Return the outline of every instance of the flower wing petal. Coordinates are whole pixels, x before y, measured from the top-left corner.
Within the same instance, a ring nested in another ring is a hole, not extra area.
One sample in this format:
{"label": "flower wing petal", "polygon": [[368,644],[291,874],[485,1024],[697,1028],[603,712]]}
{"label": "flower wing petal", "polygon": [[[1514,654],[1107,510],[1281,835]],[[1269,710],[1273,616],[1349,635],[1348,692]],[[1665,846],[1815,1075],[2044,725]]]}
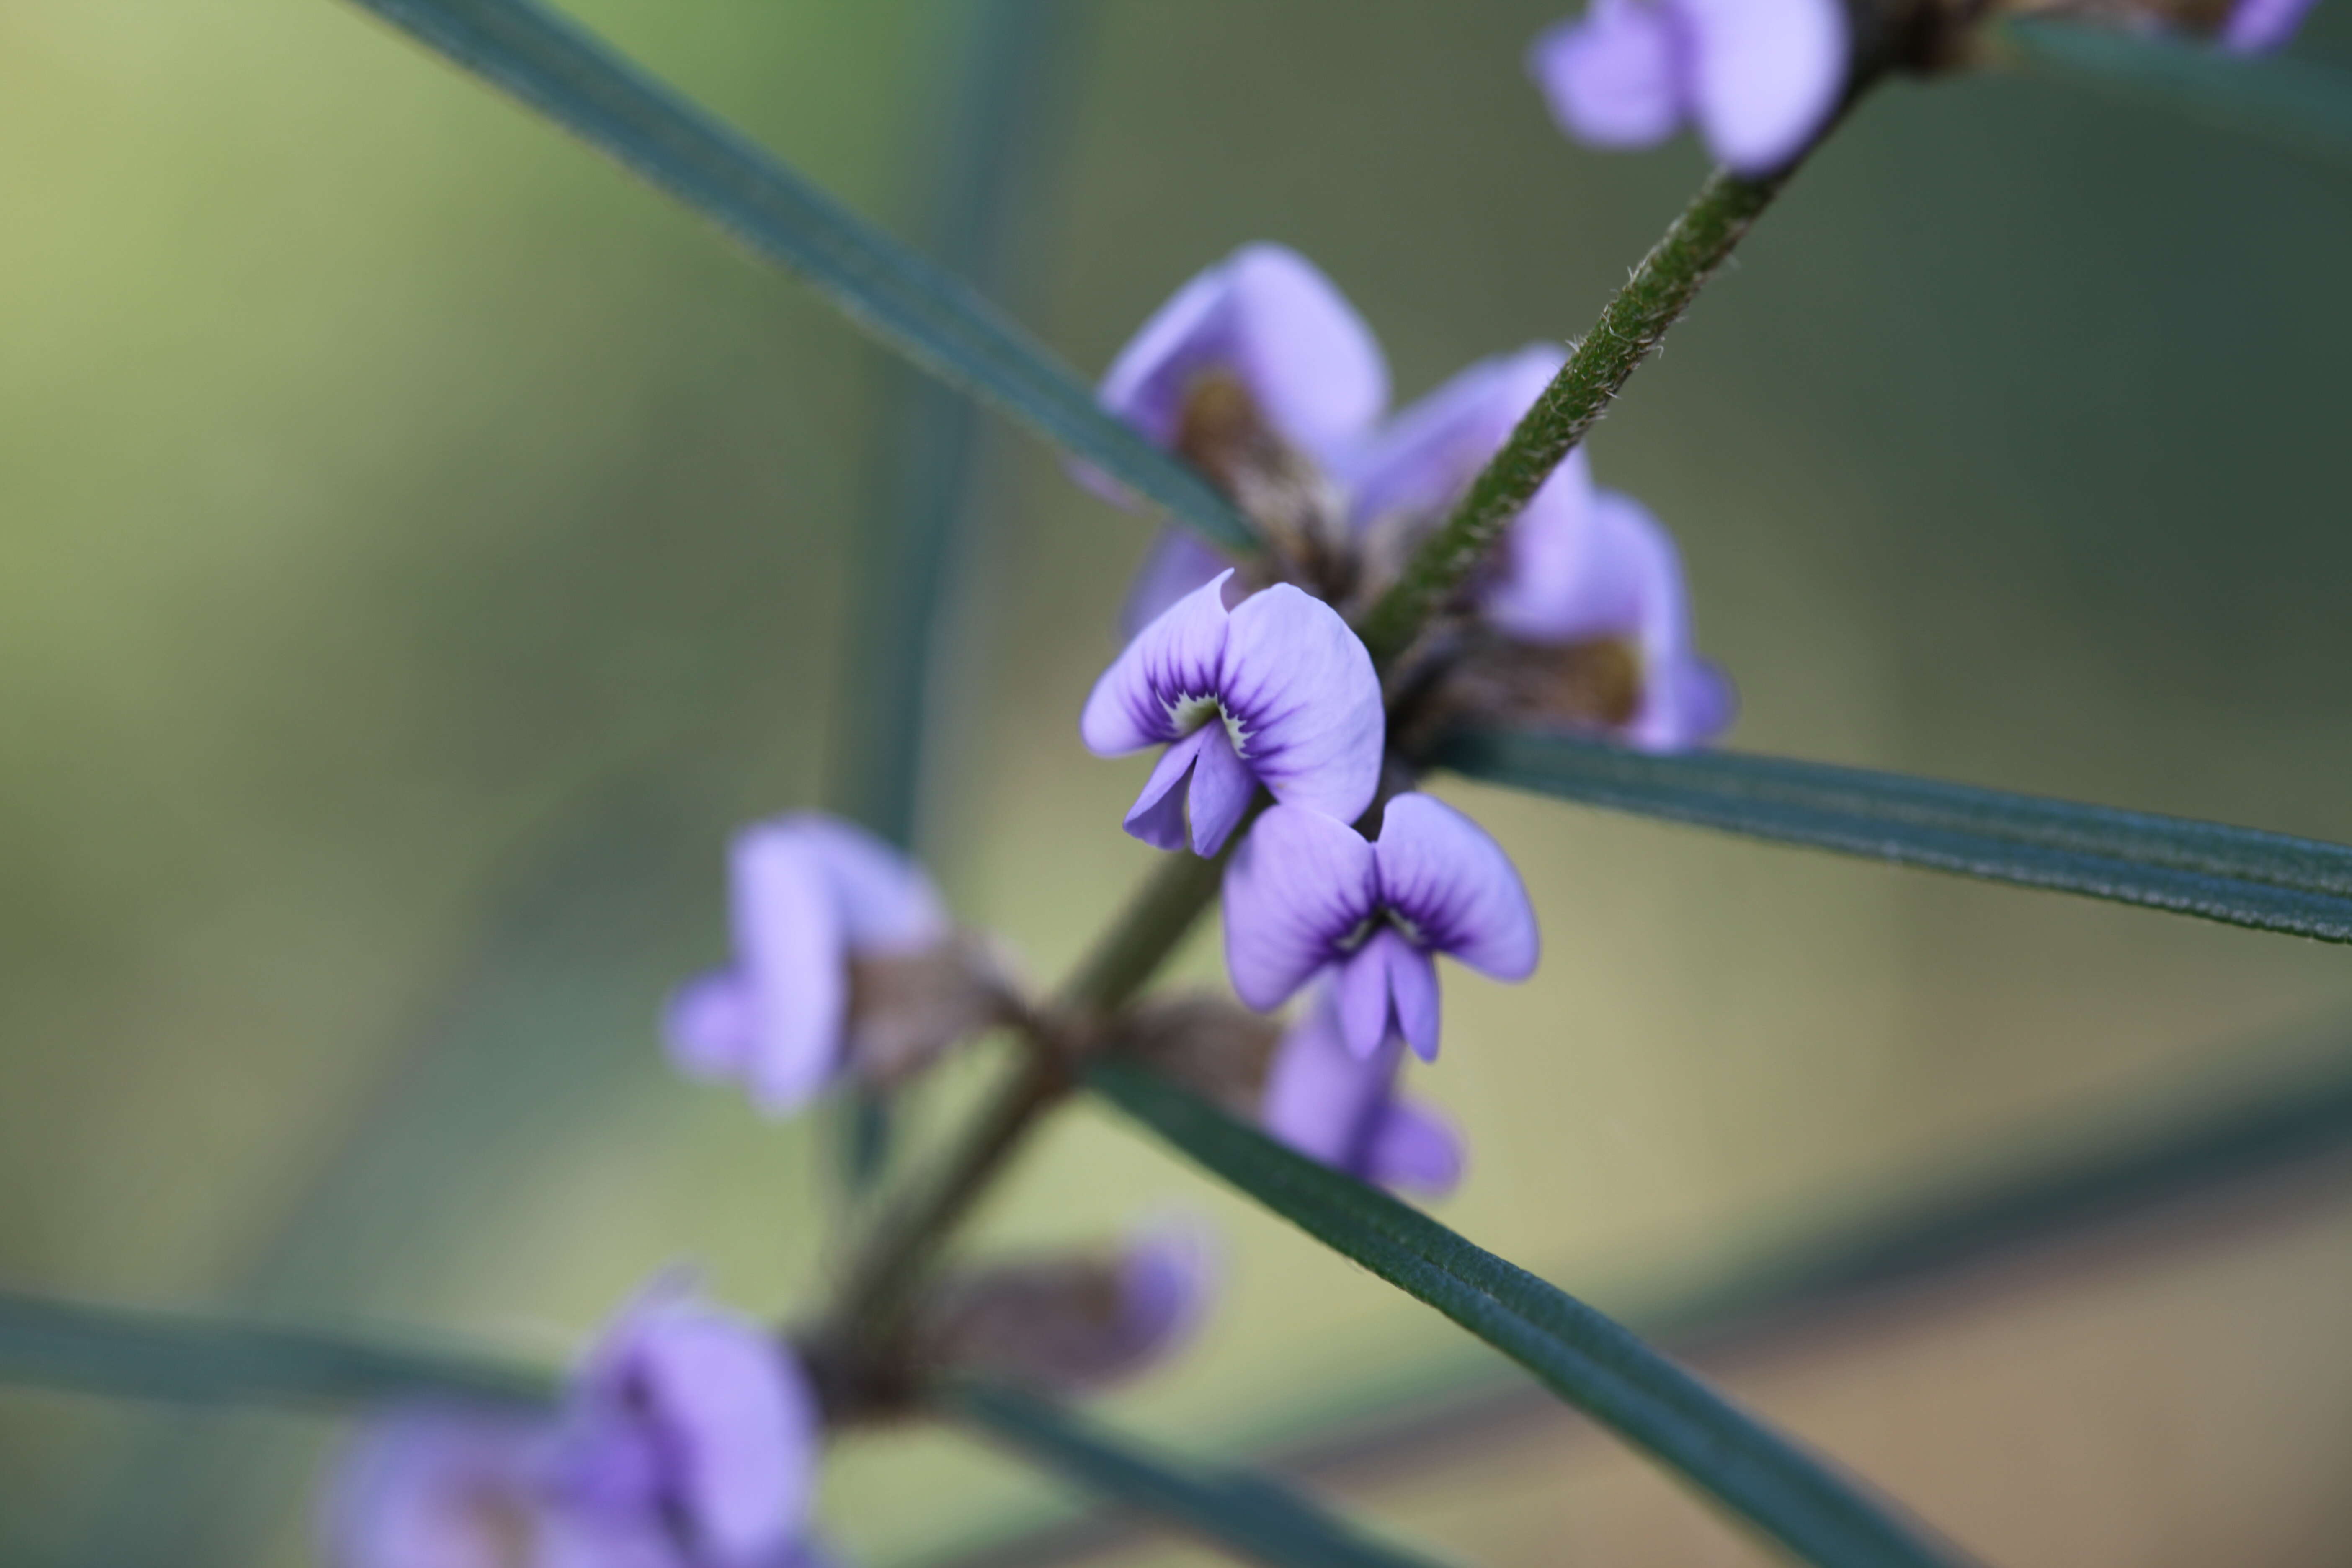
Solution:
{"label": "flower wing petal", "polygon": [[1179,851],[1186,847],[1186,809],[1192,781],[1202,747],[1222,737],[1222,731],[1204,728],[1166,748],[1122,824],[1128,833],[1148,845],[1165,851]]}
{"label": "flower wing petal", "polygon": [[1342,1032],[1334,984],[1326,981],[1299,1021],[1286,1034],[1270,1066],[1260,1116],[1269,1133],[1299,1152],[1353,1174],[1362,1175],[1355,1158],[1367,1127],[1379,1118],[1402,1053],[1397,1047],[1360,1058],[1349,1047]]}
{"label": "flower wing petal", "polygon": [[1470,818],[1434,798],[1416,792],[1399,795],[1387,805],[1375,857],[1382,902],[1415,924],[1427,948],[1444,952],[1494,978],[1513,981],[1526,978],[1535,968],[1540,947],[1534,913],[1521,879],[1502,847]]}
{"label": "flower wing petal", "polygon": [[1279,800],[1350,822],[1370,805],[1381,773],[1385,720],[1378,679],[1363,644],[1330,605],[1289,584],[1278,584],[1252,596],[1232,613],[1218,686],[1226,708],[1243,726],[1242,758]]}
{"label": "flower wing petal", "polygon": [[1421,516],[1449,506],[1469,485],[1565,362],[1566,353],[1556,344],[1542,343],[1475,363],[1395,416],[1347,470],[1354,522],[1358,529],[1392,513]]}
{"label": "flower wing petal", "polygon": [[1223,556],[1189,530],[1172,525],[1163,529],[1139,568],[1121,609],[1119,629],[1122,642],[1131,642],[1141,631],[1185,596],[1216,577],[1229,566]]}
{"label": "flower wing petal", "polygon": [[1081,740],[1097,755],[1117,755],[1179,739],[1169,709],[1180,698],[1216,694],[1228,633],[1228,615],[1221,596],[1230,568],[1180,600],[1140,632],[1097,681],[1081,716]]}
{"label": "flower wing petal", "polygon": [[1463,1140],[1452,1122],[1429,1109],[1398,1098],[1386,1105],[1370,1147],[1368,1178],[1379,1184],[1436,1196],[1445,1195],[1458,1184],[1465,1163]]}
{"label": "flower wing petal", "polygon": [[870,832],[838,818],[813,814],[782,820],[806,847],[806,853],[824,876],[835,900],[847,945],[855,952],[907,952],[930,945],[947,935],[952,926],[942,899],[929,877],[910,857]]}
{"label": "flower wing petal", "polygon": [[733,969],[719,969],[691,979],[675,992],[665,1008],[664,1031],[673,1062],[688,1077],[706,1080],[728,1078],[742,1072],[754,1038],[754,1015],[748,989]]}
{"label": "flower wing petal", "polygon": [[1386,405],[1389,391],[1387,367],[1376,339],[1359,313],[1328,278],[1296,251],[1276,244],[1256,243],[1237,250],[1227,264],[1232,317],[1230,349],[1235,367],[1274,431],[1329,470],[1367,434]]}
{"label": "flower wing petal", "polygon": [[1578,140],[1595,146],[1623,148],[1654,145],[1673,134],[1690,110],[1686,61],[1675,18],[1665,6],[1648,0],[1595,0],[1583,16],[1558,23],[1538,36],[1529,51],[1528,65],[1559,126]]}
{"label": "flower wing petal", "polygon": [[1849,67],[1848,22],[1843,0],[1675,0],[1691,30],[1693,107],[1711,152],[1725,163],[1746,174],[1765,174],[1780,168],[1800,153],[1826,123],[1845,90]]}
{"label": "flower wing petal", "polygon": [[1371,847],[1349,826],[1306,808],[1276,805],[1262,816],[1242,842],[1228,868],[1223,886],[1223,921],[1228,966],[1235,991],[1246,1004],[1262,1011],[1277,1006],[1331,959],[1336,943],[1372,913],[1377,885]]}
{"label": "flower wing petal", "polygon": [[1203,858],[1216,855],[1245,815],[1257,792],[1258,781],[1236,754],[1224,726],[1220,722],[1206,726],[1195,735],[1199,744],[1188,795],[1192,848]]}
{"label": "flower wing petal", "polygon": [[772,1115],[795,1110],[821,1089],[838,1066],[847,1004],[848,939],[834,888],[804,838],[788,824],[759,824],[739,835],[731,850],[730,899],[739,971],[745,984],[751,1020],[750,1050],[740,1066],[755,1102]]}

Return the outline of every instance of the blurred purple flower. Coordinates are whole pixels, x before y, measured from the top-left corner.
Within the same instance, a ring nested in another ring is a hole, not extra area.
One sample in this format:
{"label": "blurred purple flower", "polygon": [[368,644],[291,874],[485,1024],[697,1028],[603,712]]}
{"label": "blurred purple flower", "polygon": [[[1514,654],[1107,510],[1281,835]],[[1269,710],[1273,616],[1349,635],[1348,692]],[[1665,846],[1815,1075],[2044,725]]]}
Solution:
{"label": "blurred purple flower", "polygon": [[1260,1117],[1270,1133],[1300,1152],[1366,1182],[1441,1196],[1452,1191],[1461,1177],[1464,1150],[1457,1131],[1435,1113],[1400,1099],[1395,1090],[1406,1045],[1402,1036],[1391,1032],[1370,1057],[1359,1057],[1348,1046],[1339,1015],[1337,989],[1328,981],[1319,985],[1307,1012],[1284,1038],[1272,1063]]}
{"label": "blurred purple flower", "polygon": [[1081,717],[1081,738],[1098,755],[1122,754],[1160,743],[1169,746],[1125,820],[1129,833],[1163,850],[1184,847],[1188,805],[1192,847],[1203,857],[1217,854],[1263,783],[1278,800],[1350,820],[1370,805],[1381,767],[1384,720],[1380,686],[1364,646],[1329,605],[1287,584],[1266,588],[1229,611],[1222,597],[1230,569],[1188,595],[1141,632],[1097,682]]}
{"label": "blurred purple flower", "polygon": [[682,1070],[696,1078],[740,1079],[761,1109],[773,1115],[793,1111],[823,1089],[844,1064],[851,1001],[850,963],[857,956],[917,952],[946,940],[952,929],[937,891],[919,867],[884,841],[845,822],[812,813],[757,824],[738,835],[730,856],[731,923],[736,952],[733,964],[688,983],[670,999],[665,1022],[672,1057]]}
{"label": "blurred purple flower", "polygon": [[1687,121],[1696,121],[1714,157],[1738,172],[1753,175],[1774,172],[1797,156],[1829,121],[1844,91],[1849,66],[1848,21],[1841,0],[1594,0],[1582,17],[1557,24],[1537,37],[1528,63],[1560,127],[1580,141],[1604,147],[1641,147],[1663,142]]}
{"label": "blurred purple flower", "polygon": [[[1552,473],[1507,532],[1496,568],[1477,589],[1480,610],[1495,627],[1523,642],[1552,646],[1618,641],[1631,651],[1639,686],[1631,715],[1617,731],[1620,740],[1649,750],[1674,750],[1707,742],[1727,727],[1737,706],[1727,679],[1696,651],[1679,555],[1667,531],[1633,497],[1594,487],[1585,450],[1580,447]],[[1359,527],[1375,530],[1392,518],[1423,516],[1442,509],[1465,489],[1564,363],[1565,353],[1555,345],[1539,344],[1475,363],[1399,415],[1360,457],[1352,476]]]}
{"label": "blurred purple flower", "polygon": [[[1328,481],[1386,406],[1389,376],[1378,343],[1357,312],[1322,273],[1287,247],[1258,242],[1243,247],[1191,279],[1153,315],[1122,350],[1099,385],[1099,402],[1161,447],[1182,454],[1248,510],[1336,510]],[[1163,531],[1132,587],[1122,618],[1122,633],[1129,638],[1227,563],[1189,531],[1172,528]],[[1112,500],[1125,500],[1118,487],[1080,468],[1079,477]]]}
{"label": "blurred purple flower", "polygon": [[543,1415],[428,1405],[392,1412],[363,1431],[342,1458],[329,1495],[323,1527],[330,1558],[342,1568],[797,1568],[814,1560],[803,1531],[822,1434],[814,1399],[792,1352],[761,1328],[659,1286],[622,1315],[582,1365],[561,1412]]}
{"label": "blurred purple flower", "polygon": [[1401,1034],[1423,1059],[1434,1059],[1440,1043],[1439,992],[1433,955],[1443,952],[1494,978],[1517,982],[1533,973],[1539,948],[1535,916],[1520,879],[1501,847],[1469,818],[1424,794],[1407,793],[1388,803],[1379,840],[1369,843],[1345,823],[1297,805],[1279,805],[1266,812],[1244,841],[1224,879],[1223,906],[1227,963],[1234,989],[1244,1003],[1262,1011],[1277,1006],[1319,973],[1333,973],[1341,1036],[1355,1058],[1371,1058],[1391,1034]]}
{"label": "blurred purple flower", "polygon": [[2224,47],[2241,53],[2259,53],[2280,47],[2291,39],[2315,0],[2239,0],[2224,23],[2220,37]]}

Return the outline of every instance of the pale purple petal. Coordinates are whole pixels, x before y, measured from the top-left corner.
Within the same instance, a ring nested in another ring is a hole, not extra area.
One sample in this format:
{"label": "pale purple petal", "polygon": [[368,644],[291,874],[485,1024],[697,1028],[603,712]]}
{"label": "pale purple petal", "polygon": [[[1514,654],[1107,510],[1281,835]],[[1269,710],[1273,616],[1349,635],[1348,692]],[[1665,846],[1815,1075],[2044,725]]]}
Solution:
{"label": "pale purple petal", "polygon": [[1727,729],[1737,709],[1729,681],[1693,648],[1687,592],[1679,554],[1669,531],[1630,495],[1603,490],[1596,497],[1595,520],[1604,575],[1616,580],[1631,616],[1612,631],[1633,638],[1642,657],[1642,697],[1623,735],[1628,743],[1649,751],[1675,751],[1707,742]]}
{"label": "pale purple petal", "polygon": [[1101,404],[1165,447],[1174,442],[1187,396],[1199,376],[1219,372],[1234,375],[1249,393],[1276,435],[1327,466],[1361,437],[1386,404],[1388,374],[1376,341],[1361,319],[1329,280],[1301,256],[1286,247],[1264,243],[1246,246],[1188,282],[1133,338],[1113,363],[1097,391]]}
{"label": "pale purple petal", "polygon": [[1203,858],[1215,856],[1244,818],[1256,794],[1259,781],[1235,752],[1223,722],[1207,724],[1197,735],[1199,745],[1188,796],[1192,848]]}
{"label": "pale purple petal", "polygon": [[[527,1568],[691,1568],[681,1548],[656,1516],[647,1513],[618,1513],[608,1510],[557,1504],[541,1514]],[[523,1568],[508,1558],[501,1560],[509,1568]]]}
{"label": "pale purple petal", "polygon": [[1216,694],[1227,637],[1228,615],[1221,596],[1227,572],[1185,596],[1144,629],[1098,679],[1081,716],[1081,740],[1097,755],[1118,755],[1181,738],[1171,711],[1180,699]]}
{"label": "pale purple petal", "polygon": [[742,1068],[754,1102],[772,1115],[795,1110],[821,1089],[838,1068],[848,997],[847,967],[850,952],[842,910],[821,865],[801,837],[784,826],[765,824],[740,834],[731,850],[730,892],[739,973],[746,984],[752,1019],[752,1048]]}
{"label": "pale purple petal", "polygon": [[782,818],[774,826],[800,840],[833,891],[848,946],[855,953],[906,952],[932,945],[948,934],[951,927],[944,904],[932,881],[909,857],[872,833],[840,819],[815,814]]}
{"label": "pale purple petal", "polygon": [[1131,642],[1146,626],[1191,593],[1227,570],[1231,563],[1190,530],[1171,525],[1162,530],[1138,571],[1120,612],[1119,631],[1123,642]]}
{"label": "pale purple petal", "polygon": [[1215,1289],[1220,1269],[1214,1236],[1202,1224],[1191,1220],[1163,1219],[1146,1226],[1132,1237],[1120,1261],[1118,1272],[1119,1334],[1126,1347],[1130,1373],[1171,1356],[1199,1329]]}
{"label": "pale purple petal", "polygon": [[1458,1185],[1465,1163],[1462,1138],[1449,1121],[1426,1108],[1395,1098],[1385,1103],[1367,1154],[1366,1178],[1378,1184],[1441,1197]]}
{"label": "pale purple petal", "polygon": [[1425,948],[1448,954],[1496,979],[1524,980],[1536,967],[1539,946],[1535,917],[1522,881],[1502,847],[1467,816],[1434,798],[1416,792],[1399,795],[1388,804],[1375,853],[1380,896],[1389,907],[1413,923]]}
{"label": "pale purple petal", "polygon": [[1360,1157],[1390,1097],[1390,1087],[1402,1058],[1402,1041],[1391,1040],[1362,1058],[1349,1047],[1339,1015],[1335,985],[1322,984],[1299,1021],[1286,1034],[1270,1066],[1260,1115],[1269,1133],[1300,1152],[1351,1174],[1367,1175]]}
{"label": "pale purple petal", "polygon": [[1353,524],[1360,528],[1388,515],[1423,516],[1446,508],[1463,492],[1550,381],[1566,357],[1557,344],[1534,344],[1517,353],[1479,361],[1394,416],[1347,471]]}
{"label": "pale purple petal", "polygon": [[1631,570],[1604,558],[1589,459],[1579,447],[1553,472],[1505,534],[1501,572],[1480,590],[1481,613],[1501,630],[1522,640],[1548,644],[1570,643],[1624,632],[1635,616]]}
{"label": "pale purple petal", "polygon": [[753,1048],[755,1035],[753,1006],[746,986],[733,969],[709,972],[685,984],[674,993],[665,1010],[664,1030],[673,1062],[688,1076],[701,1079],[723,1079],[742,1074]]}
{"label": "pale purple petal", "polygon": [[2242,53],[2263,52],[2282,47],[2292,37],[2315,0],[2239,0],[2224,25],[2220,37],[2224,48]]}
{"label": "pale purple petal", "polygon": [[[656,1468],[647,1512],[680,1521],[713,1568],[762,1568],[800,1535],[812,1495],[821,1429],[814,1396],[795,1358],[776,1336],[749,1320],[657,1289],[621,1316],[583,1369],[574,1419],[593,1447],[603,1426],[640,1431]],[[628,1485],[616,1481],[582,1500],[604,1511],[625,1515],[634,1500]]]}
{"label": "pale purple petal", "polygon": [[1385,716],[1378,678],[1362,642],[1330,605],[1289,584],[1277,584],[1254,595],[1231,614],[1218,689],[1227,710],[1239,724],[1241,758],[1277,799],[1349,822],[1369,807],[1381,774]]}
{"label": "pale purple petal", "polygon": [[1377,932],[1341,961],[1337,971],[1336,994],[1341,1037],[1351,1055],[1369,1061],[1388,1040],[1396,1036],[1390,973],[1391,942],[1402,940],[1391,931]]}
{"label": "pale purple petal", "polygon": [[1685,20],[1692,44],[1691,107],[1713,155],[1735,170],[1755,174],[1776,171],[1804,150],[1828,121],[1844,94],[1849,68],[1848,23],[1843,0],[1671,0]]}
{"label": "pale purple petal", "polygon": [[1337,954],[1337,944],[1374,912],[1377,889],[1372,847],[1347,825],[1306,808],[1277,805],[1264,815],[1243,840],[1230,866],[1223,885],[1223,922],[1228,967],[1235,991],[1247,1005],[1263,1011],[1277,1006]]}
{"label": "pale purple petal", "polygon": [[1392,929],[1375,933],[1372,942],[1385,946],[1392,1023],[1422,1060],[1433,1061],[1439,1052],[1441,1027],[1438,976],[1431,955],[1408,942]]}
{"label": "pale purple petal", "polygon": [[511,1568],[512,1527],[528,1521],[549,1428],[544,1419],[456,1405],[421,1405],[394,1411],[365,1425],[338,1459],[319,1522],[326,1559],[339,1568]]}
{"label": "pale purple petal", "polygon": [[[1192,774],[1203,749],[1213,742],[1223,743],[1222,724],[1207,726],[1166,748],[1122,824],[1128,833],[1153,847],[1168,851],[1181,850],[1187,844],[1187,805]],[[1231,755],[1230,744],[1225,744],[1226,754]]]}
{"label": "pale purple petal", "polygon": [[1604,147],[1641,147],[1662,142],[1674,133],[1692,108],[1687,40],[1672,8],[1648,0],[1595,0],[1582,17],[1557,24],[1538,37],[1528,61],[1558,124],[1576,140]]}

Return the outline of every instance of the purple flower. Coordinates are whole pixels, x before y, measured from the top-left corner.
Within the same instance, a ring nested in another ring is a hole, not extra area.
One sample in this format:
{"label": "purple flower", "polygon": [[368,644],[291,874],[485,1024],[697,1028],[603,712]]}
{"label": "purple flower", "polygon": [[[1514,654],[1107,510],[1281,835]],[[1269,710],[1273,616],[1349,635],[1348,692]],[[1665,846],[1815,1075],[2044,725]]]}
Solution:
{"label": "purple flower", "polygon": [[2282,47],[2292,37],[2315,0],[2239,0],[2224,23],[2220,37],[2224,48],[2242,53],[2259,53]]}
{"label": "purple flower", "polygon": [[1440,1197],[1452,1191],[1460,1179],[1464,1156],[1459,1134],[1435,1113],[1398,1098],[1395,1087],[1406,1044],[1392,1032],[1370,1057],[1359,1057],[1347,1045],[1334,985],[1319,985],[1307,1013],[1284,1038],[1272,1063],[1260,1116],[1269,1132],[1298,1151],[1363,1181]]}
{"label": "purple flower", "polygon": [[1162,743],[1168,748],[1125,820],[1129,833],[1163,850],[1183,847],[1189,805],[1191,845],[1202,856],[1214,856],[1244,816],[1261,783],[1280,801],[1350,820],[1370,805],[1381,767],[1384,719],[1380,686],[1364,646],[1329,605],[1286,584],[1266,588],[1229,611],[1222,596],[1229,570],[1185,596],[1141,632],[1097,682],[1081,717],[1081,738],[1098,755],[1122,754]]}
{"label": "purple flower", "polygon": [[1224,879],[1223,906],[1227,963],[1234,988],[1244,1002],[1262,1011],[1276,1007],[1324,970],[1334,972],[1341,1037],[1357,1058],[1370,1058],[1391,1034],[1400,1034],[1424,1060],[1435,1058],[1439,1045],[1439,997],[1433,954],[1444,952],[1494,978],[1517,982],[1533,972],[1539,949],[1536,921],[1522,882],[1501,847],[1469,818],[1430,796],[1410,792],[1388,803],[1379,840],[1369,843],[1343,822],[1287,804],[1268,810],[1244,841]]}
{"label": "purple flower", "polygon": [[342,1458],[328,1497],[323,1527],[330,1558],[343,1568],[794,1568],[814,1561],[803,1531],[821,1436],[816,1403],[791,1351],[757,1326],[659,1287],[623,1314],[583,1363],[560,1412],[539,1414],[437,1405],[396,1410],[366,1427]]}
{"label": "purple flower", "polygon": [[[1630,495],[1595,488],[1585,451],[1580,447],[1555,470],[1508,529],[1494,569],[1475,591],[1486,621],[1512,638],[1554,647],[1611,642],[1625,648],[1636,682],[1631,711],[1614,731],[1628,743],[1652,750],[1675,750],[1708,742],[1727,727],[1737,706],[1727,679],[1696,651],[1679,555],[1664,528]],[[1554,345],[1540,344],[1475,363],[1399,415],[1359,458],[1352,475],[1360,528],[1376,530],[1436,513],[1465,490],[1556,374],[1566,355]]]}
{"label": "purple flower", "polygon": [[778,818],[743,830],[731,846],[730,869],[735,962],[681,987],[668,1005],[666,1024],[673,1059],[690,1077],[740,1079],[757,1104],[772,1115],[794,1110],[821,1090],[844,1065],[850,1017],[852,959],[870,955],[915,953],[947,940],[952,930],[937,890],[918,866],[883,841],[848,823],[813,814]]}
{"label": "purple flower", "polygon": [[1594,0],[1582,18],[1559,23],[1537,37],[1528,62],[1559,124],[1578,140],[1605,147],[1643,147],[1665,140],[1686,121],[1696,121],[1713,155],[1738,172],[1757,175],[1777,170],[1798,155],[1828,121],[1844,90],[1849,64],[1847,21],[1842,0]]}
{"label": "purple flower", "polygon": [[[1261,243],[1246,246],[1189,281],[1152,316],[1118,354],[1098,388],[1101,404],[1162,447],[1183,455],[1260,521],[1314,532],[1337,508],[1328,479],[1382,412],[1388,397],[1388,374],[1377,342],[1356,311],[1322,273],[1287,247]],[[1183,529],[1164,531],[1131,590],[1121,627],[1129,637],[1226,564],[1214,550]],[[1118,500],[1118,489],[1082,468],[1079,477]]]}

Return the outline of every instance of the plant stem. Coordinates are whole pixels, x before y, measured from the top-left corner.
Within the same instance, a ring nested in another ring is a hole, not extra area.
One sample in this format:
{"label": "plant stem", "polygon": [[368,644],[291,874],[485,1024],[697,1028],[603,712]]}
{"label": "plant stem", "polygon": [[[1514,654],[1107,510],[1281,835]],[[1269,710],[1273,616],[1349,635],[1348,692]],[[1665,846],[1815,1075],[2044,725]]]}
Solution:
{"label": "plant stem", "polygon": [[1377,662],[1386,667],[1407,648],[1433,615],[1480,563],[1506,527],[1601,416],[1639,364],[1651,353],[1777,193],[1787,175],[1752,180],[1717,170],[1633,273],[1438,531],[1414,551],[1399,578],[1368,612],[1358,629]]}

